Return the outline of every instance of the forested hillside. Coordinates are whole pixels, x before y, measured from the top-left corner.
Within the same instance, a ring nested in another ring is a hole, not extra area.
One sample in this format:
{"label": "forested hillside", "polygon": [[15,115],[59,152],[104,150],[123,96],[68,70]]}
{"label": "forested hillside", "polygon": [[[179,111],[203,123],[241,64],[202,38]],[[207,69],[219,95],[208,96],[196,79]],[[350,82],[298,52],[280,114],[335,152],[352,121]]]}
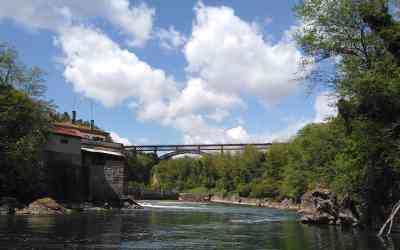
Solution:
{"label": "forested hillside", "polygon": [[[317,187],[324,187],[332,189],[342,195],[350,194],[357,202],[366,223],[371,223],[383,217],[400,198],[400,157],[399,150],[400,128],[400,28],[398,12],[399,3],[395,1],[373,0],[364,1],[344,0],[309,0],[297,5],[296,10],[300,22],[296,37],[299,45],[303,49],[305,70],[313,69],[307,81],[311,86],[320,86],[330,89],[333,95],[338,99],[337,106],[339,113],[337,117],[323,124],[311,124],[302,129],[294,139],[285,144],[276,144],[265,154],[249,149],[241,155],[226,155],[207,157],[197,160],[183,159],[160,163],[154,170],[157,180],[157,187],[163,189],[189,190],[193,189],[210,190],[227,193],[235,192],[243,196],[280,198],[287,197],[297,199],[307,190]],[[326,71],[324,67],[318,67],[323,63],[328,63],[334,66],[334,72]]]}

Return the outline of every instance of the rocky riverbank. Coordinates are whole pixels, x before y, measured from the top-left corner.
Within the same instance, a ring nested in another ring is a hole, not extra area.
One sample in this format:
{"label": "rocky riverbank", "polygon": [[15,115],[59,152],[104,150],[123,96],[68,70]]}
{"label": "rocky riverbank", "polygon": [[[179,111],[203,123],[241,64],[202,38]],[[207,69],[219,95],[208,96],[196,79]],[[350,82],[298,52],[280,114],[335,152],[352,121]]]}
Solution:
{"label": "rocky riverbank", "polygon": [[114,202],[109,204],[108,202],[95,204],[89,202],[77,203],[60,203],[53,199],[49,197],[41,198],[34,201],[25,206],[14,198],[10,197],[4,197],[0,199],[0,215],[67,215],[73,212],[86,212],[90,211],[101,212],[106,212],[115,209],[142,209],[143,207],[132,199],[128,198],[123,199],[118,202]]}
{"label": "rocky riverbank", "polygon": [[210,202],[233,204],[245,205],[262,207],[278,209],[283,210],[290,210],[297,211],[300,209],[300,205],[293,202],[292,200],[286,199],[280,202],[270,201],[264,199],[246,198],[234,196],[228,197],[222,197],[217,195],[214,195],[210,197]]}
{"label": "rocky riverbank", "polygon": [[64,215],[72,213],[72,210],[64,207],[51,198],[44,198],[36,200],[34,202],[30,203],[27,207],[20,209],[16,209],[15,212],[16,215]]}
{"label": "rocky riverbank", "polygon": [[345,196],[342,200],[338,200],[336,193],[326,189],[317,189],[304,193],[299,204],[290,199],[285,199],[280,202],[272,201],[265,199],[247,198],[236,196],[229,196],[225,197],[217,195],[205,194],[199,194],[183,193],[179,195],[179,200],[197,202],[212,202],[230,204],[245,205],[272,208],[282,210],[286,210],[297,211],[301,216],[300,221],[305,224],[324,224],[335,225],[358,226],[360,225],[359,218],[359,214],[353,201],[350,196]]}
{"label": "rocky riverbank", "polygon": [[179,200],[183,201],[200,202],[210,202],[230,204],[234,204],[254,206],[272,208],[284,210],[292,210],[296,211],[300,210],[300,204],[295,204],[292,200],[288,199],[284,199],[283,201],[279,202],[271,201],[264,199],[248,198],[236,196],[227,196],[225,197],[217,195],[198,194],[186,193],[180,193],[179,196]]}
{"label": "rocky riverbank", "polygon": [[358,226],[360,225],[360,216],[357,210],[355,203],[349,195],[345,196],[339,201],[336,193],[326,189],[319,189],[317,190],[309,191],[302,196],[299,213],[302,214],[301,222],[307,224],[328,224],[335,225]]}

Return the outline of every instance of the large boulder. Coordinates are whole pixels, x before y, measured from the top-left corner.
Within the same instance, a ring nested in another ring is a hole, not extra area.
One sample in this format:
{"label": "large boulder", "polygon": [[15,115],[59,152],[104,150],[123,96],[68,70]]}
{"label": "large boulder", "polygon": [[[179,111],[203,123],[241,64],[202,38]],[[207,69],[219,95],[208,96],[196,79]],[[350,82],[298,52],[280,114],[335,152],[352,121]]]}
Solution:
{"label": "large boulder", "polygon": [[299,212],[303,214],[301,222],[305,223],[316,224],[336,224],[339,212],[339,206],[337,202],[337,198],[336,194],[326,189],[318,189],[311,191],[307,192],[302,196],[301,201],[301,208]]}
{"label": "large boulder", "polygon": [[23,207],[22,204],[17,201],[18,200],[12,197],[3,197],[1,198],[0,199],[0,214],[2,215],[9,214],[13,214],[15,213],[15,209]]}
{"label": "large boulder", "polygon": [[358,214],[355,207],[354,201],[349,196],[345,196],[340,204],[335,193],[327,189],[319,189],[307,192],[302,196],[301,201],[301,208],[299,212],[302,214],[301,221],[302,223],[311,224],[333,224],[350,225],[354,226],[359,225]]}
{"label": "large boulder", "polygon": [[16,213],[16,214],[23,215],[60,215],[67,214],[71,213],[71,210],[64,207],[57,203],[54,199],[47,197],[46,198],[42,198],[34,201],[35,202],[30,203],[28,207],[18,210],[17,208]]}
{"label": "large boulder", "polygon": [[179,198],[177,199],[181,201],[196,202],[209,202],[211,198],[211,195],[207,194],[203,194],[199,193],[200,194],[194,193],[179,193]]}
{"label": "large boulder", "polygon": [[343,199],[340,206],[339,217],[339,222],[344,225],[350,225],[355,226],[359,225],[359,220],[360,216],[357,210],[354,200],[352,200],[350,196],[346,195]]}

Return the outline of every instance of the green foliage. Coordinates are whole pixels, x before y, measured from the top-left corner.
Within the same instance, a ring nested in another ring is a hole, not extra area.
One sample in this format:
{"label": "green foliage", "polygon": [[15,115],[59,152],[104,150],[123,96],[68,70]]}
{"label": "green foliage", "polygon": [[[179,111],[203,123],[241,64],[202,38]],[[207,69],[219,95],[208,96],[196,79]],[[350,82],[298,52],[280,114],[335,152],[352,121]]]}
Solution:
{"label": "green foliage", "polygon": [[333,163],[337,152],[339,152],[341,147],[344,133],[340,127],[335,124],[335,122],[324,124],[314,124],[308,125],[299,132],[298,135],[289,146],[287,163],[284,174],[284,195],[297,199],[308,189],[314,188],[318,186],[323,186],[327,187],[337,175],[335,167]]}
{"label": "green foliage", "polygon": [[29,69],[17,62],[17,55],[15,51],[6,46],[2,45],[0,47],[0,139],[0,196],[13,196],[23,199],[30,199],[44,190],[45,184],[43,179],[44,175],[43,164],[41,157],[41,151],[46,140],[46,137],[50,128],[50,118],[49,114],[52,109],[50,104],[39,99],[44,88],[41,84],[41,75],[39,70],[35,68]]}
{"label": "green foliage", "polygon": [[152,154],[135,153],[137,154],[132,154],[128,156],[127,163],[127,175],[128,183],[130,183],[132,187],[139,183],[143,185],[149,185],[153,166],[157,163],[157,156]]}
{"label": "green foliage", "polygon": [[[297,199],[307,190],[317,187],[328,187],[342,194],[350,193],[359,201],[364,219],[379,218],[382,214],[382,208],[388,208],[400,199],[400,159],[399,155],[400,135],[400,24],[399,17],[395,16],[399,6],[399,1],[379,0],[356,1],[352,0],[304,0],[295,9],[302,22],[301,30],[297,34],[297,41],[303,51],[305,68],[313,70],[308,79],[312,83],[324,84],[324,88],[330,88],[339,101],[337,105],[339,113],[338,117],[324,124],[312,124],[302,129],[293,141],[285,145],[275,145],[263,156],[259,158],[256,153],[246,152],[241,155],[233,155],[216,156],[200,160],[205,162],[213,174],[212,188],[226,193],[236,192],[243,196],[264,197],[291,197]],[[333,64],[333,70],[325,71],[326,67],[307,67],[316,63],[326,63]],[[184,186],[187,175],[179,180],[180,186]],[[161,175],[174,170],[166,169],[157,174]],[[170,167],[175,168],[175,163],[168,163]],[[172,180],[169,185],[176,187]],[[180,177],[180,169],[175,174]]]}
{"label": "green foliage", "polygon": [[336,72],[332,75],[326,74],[316,67],[313,76],[318,75],[317,80],[322,78],[329,81],[340,100],[338,104],[339,116],[337,121],[342,123],[345,128],[345,134],[337,153],[328,162],[335,174],[333,178],[328,174],[323,179],[342,192],[350,192],[359,198],[364,218],[370,222],[372,218],[378,218],[382,216],[382,207],[389,207],[400,198],[398,189],[399,177],[399,158],[398,149],[400,133],[400,23],[395,11],[399,6],[399,1],[377,0],[367,0],[363,1],[343,0],[334,1],[326,0],[308,0],[302,2],[297,8],[297,13],[305,24],[302,31],[298,33],[298,40],[304,51],[307,59],[311,57],[319,61],[335,57],[340,57],[336,64]]}

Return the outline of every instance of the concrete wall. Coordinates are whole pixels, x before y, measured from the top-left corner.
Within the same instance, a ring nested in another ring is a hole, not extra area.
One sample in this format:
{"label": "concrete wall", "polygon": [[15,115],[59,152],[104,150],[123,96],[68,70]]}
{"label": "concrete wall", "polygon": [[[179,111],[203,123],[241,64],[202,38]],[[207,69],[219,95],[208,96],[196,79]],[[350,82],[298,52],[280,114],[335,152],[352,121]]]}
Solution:
{"label": "concrete wall", "polygon": [[81,156],[76,154],[72,154],[56,152],[52,151],[44,151],[45,161],[45,166],[46,180],[48,195],[55,198],[59,200],[78,201],[83,201],[84,199],[83,187],[84,179],[82,175]]}
{"label": "concrete wall", "polygon": [[106,136],[102,135],[94,134],[83,132],[81,130],[81,134],[82,138],[84,138],[89,140],[102,141],[106,141]]}
{"label": "concrete wall", "polygon": [[76,155],[81,155],[81,145],[80,138],[78,137],[67,136],[56,134],[51,134],[48,139],[45,149],[47,151],[57,152],[62,153]]}
{"label": "concrete wall", "polygon": [[82,164],[81,159],[80,138],[76,137],[59,135],[60,134],[51,134],[44,149],[45,169],[46,176],[44,177],[47,185],[48,195],[58,200],[81,201],[84,199],[84,194],[82,190],[84,180],[81,171]]}
{"label": "concrete wall", "polygon": [[105,154],[83,152],[84,163],[84,167],[88,170],[89,181],[88,179],[88,201],[97,201],[102,202],[116,200],[123,195],[124,191],[124,180],[125,162],[123,157],[118,157]]}
{"label": "concrete wall", "polygon": [[82,151],[80,146],[91,146],[95,148],[102,146],[108,147],[113,146],[116,148],[108,148],[102,150],[109,150],[112,152],[121,152],[122,145],[100,142],[90,142],[94,145],[85,145],[80,138],[71,136],[65,136],[57,134],[51,134],[44,151],[46,170],[46,181],[48,184],[49,195],[59,200],[80,201],[96,201],[103,202],[116,200],[124,194],[125,176],[125,160],[123,156],[118,156],[102,153]]}

